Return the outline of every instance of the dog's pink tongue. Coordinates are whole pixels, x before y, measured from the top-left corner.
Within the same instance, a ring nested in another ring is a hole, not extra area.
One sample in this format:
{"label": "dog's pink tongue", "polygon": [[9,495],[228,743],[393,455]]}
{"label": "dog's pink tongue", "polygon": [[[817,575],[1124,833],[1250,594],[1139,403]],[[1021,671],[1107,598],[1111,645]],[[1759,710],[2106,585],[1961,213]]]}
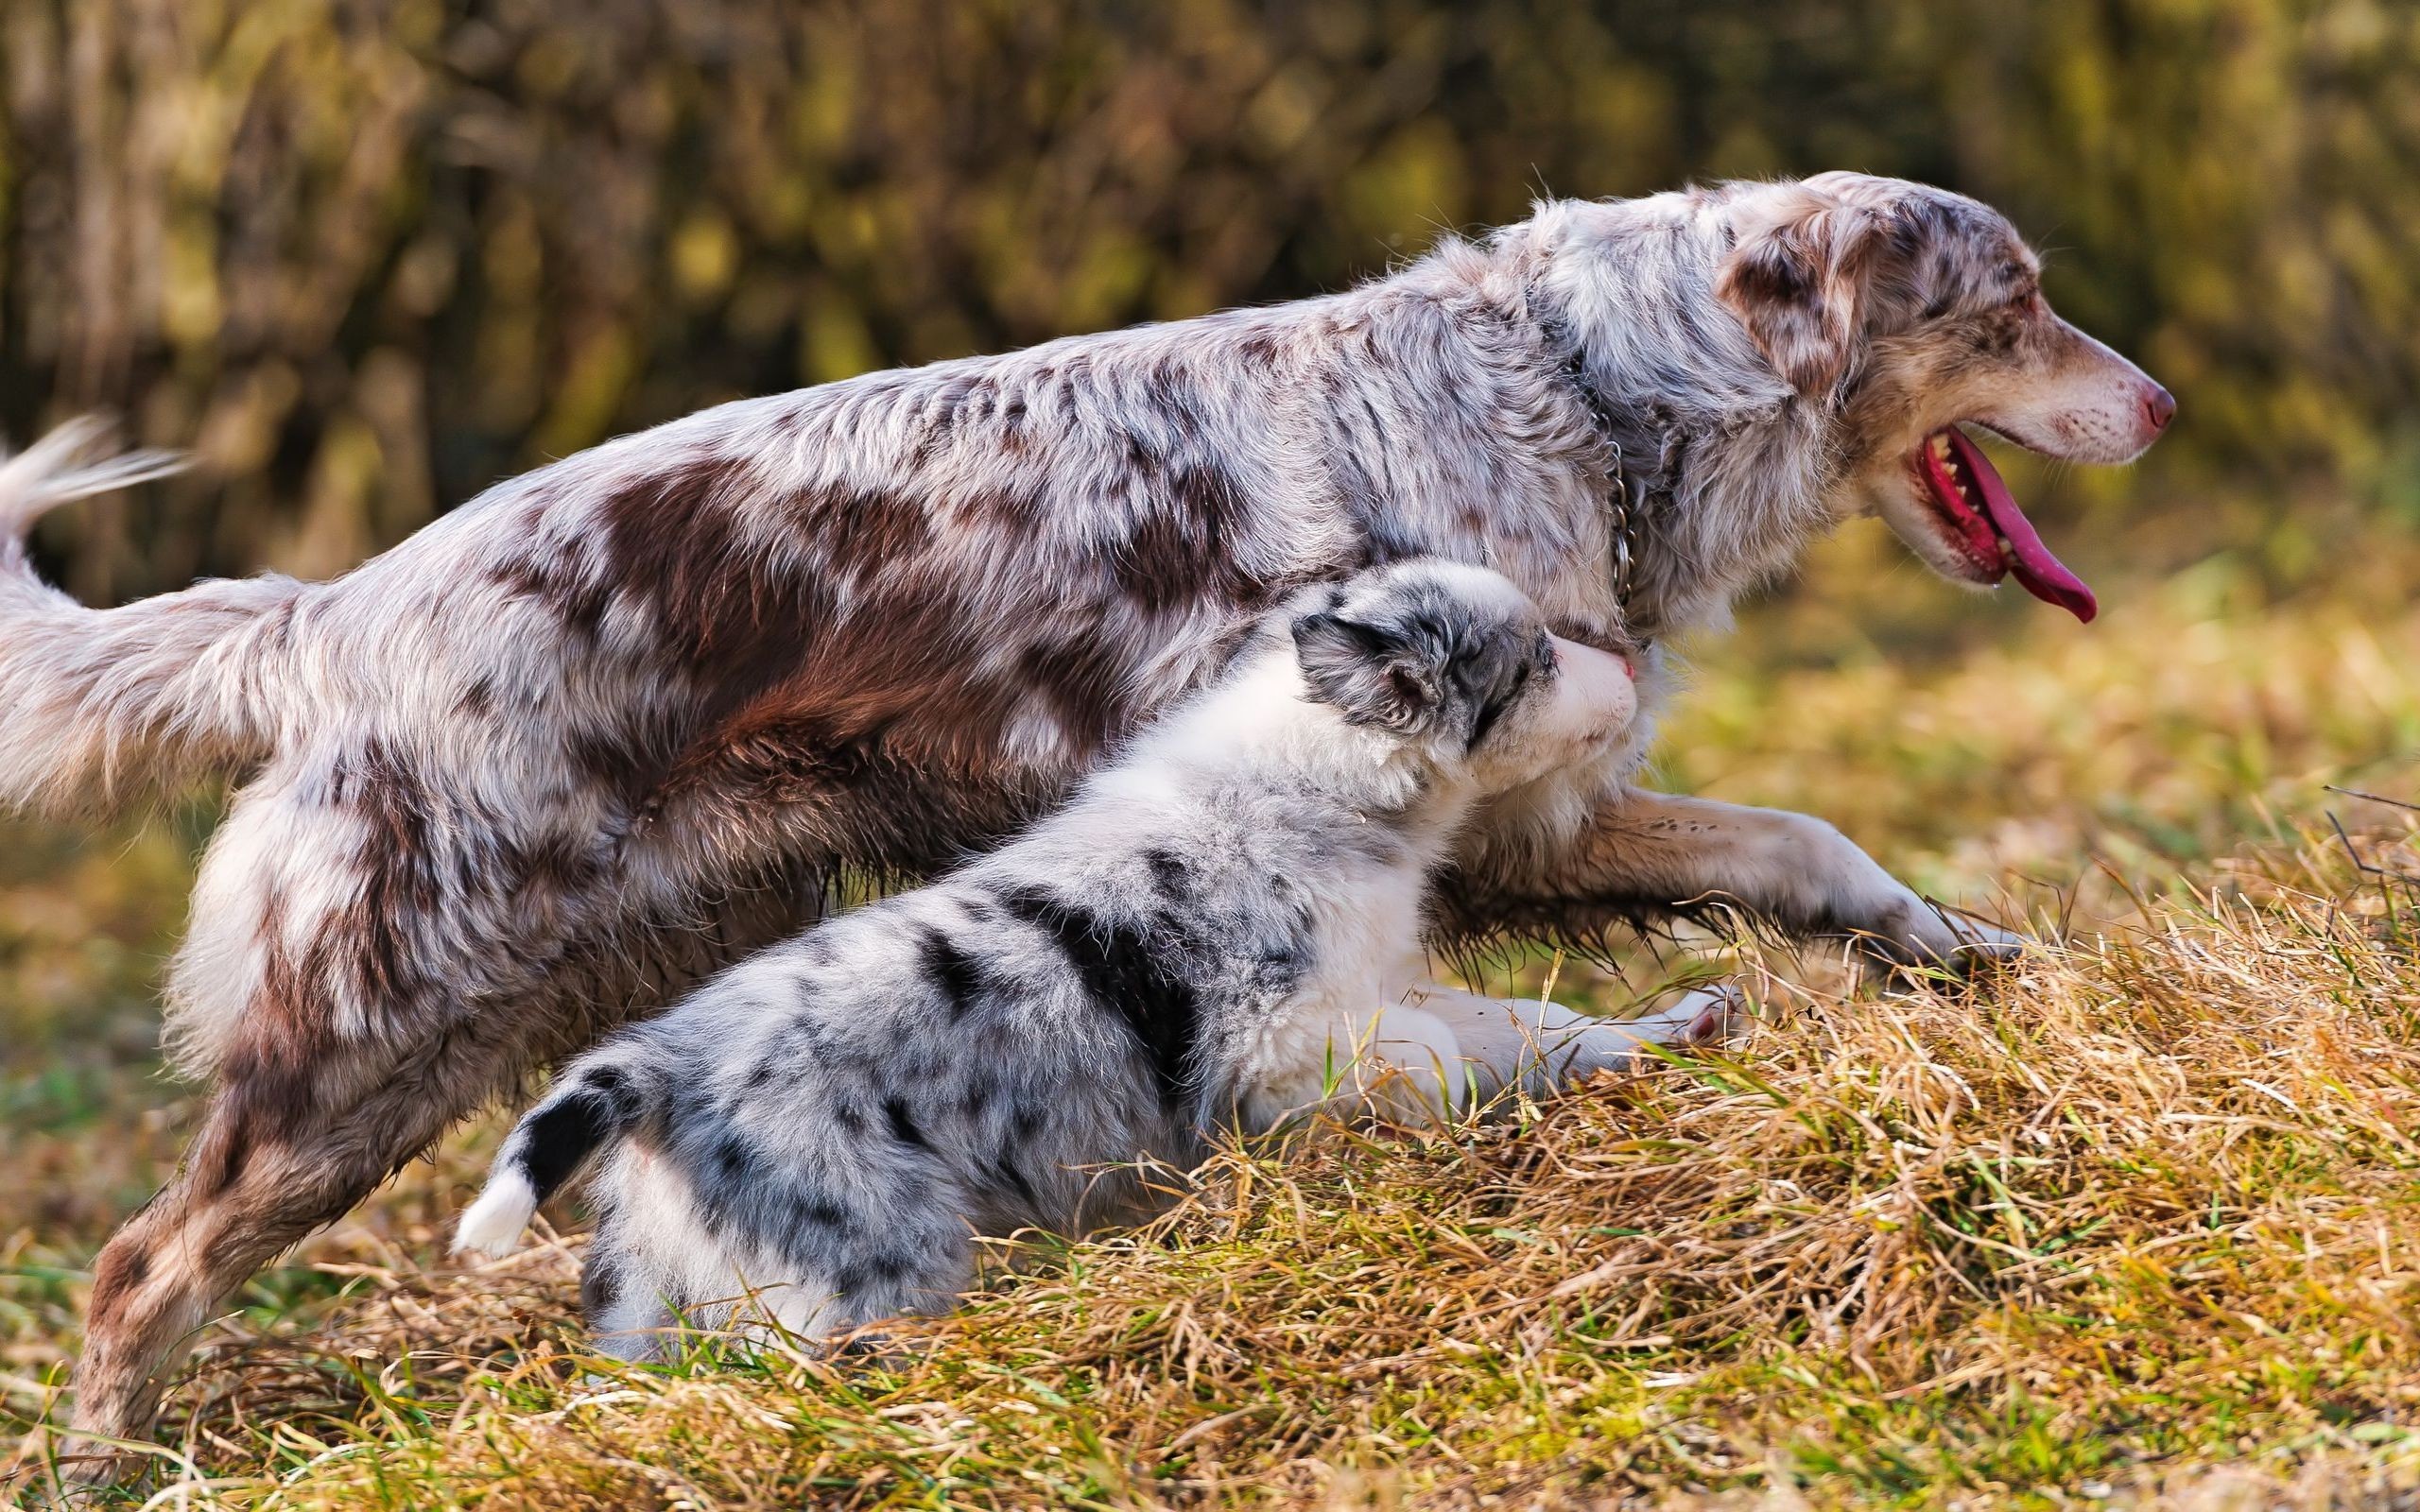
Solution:
{"label": "dog's pink tongue", "polygon": [[2097,616],[2097,599],[2087,585],[2052,554],[2014,499],[2005,483],[1980,449],[1954,427],[1949,436],[1969,476],[1981,488],[1985,508],[1996,531],[2009,541],[2014,559],[2010,568],[2019,582],[2037,598],[2066,609],[2086,624]]}

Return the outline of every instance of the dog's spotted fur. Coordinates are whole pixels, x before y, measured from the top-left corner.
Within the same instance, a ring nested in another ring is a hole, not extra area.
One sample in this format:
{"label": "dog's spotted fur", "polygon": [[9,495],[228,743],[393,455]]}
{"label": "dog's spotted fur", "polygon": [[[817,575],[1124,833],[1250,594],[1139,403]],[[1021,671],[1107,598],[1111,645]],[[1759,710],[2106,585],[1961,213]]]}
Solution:
{"label": "dog's spotted fur", "polygon": [[749,959],[674,1008],[576,1060],[504,1144],[488,1189],[462,1220],[461,1244],[499,1254],[510,1247],[536,1207],[592,1158],[603,1157],[583,1293],[607,1349],[650,1357],[676,1322],[726,1329],[768,1320],[798,1338],[948,1303],[972,1279],[976,1238],[1032,1228],[1065,1233],[1152,1204],[1143,1160],[1192,1163],[1213,1129],[1371,1103],[1417,1117],[1523,1082],[1533,1090],[1634,1058],[1641,1045],[1719,1034],[1725,999],[1700,992],[1643,1023],[1600,1023],[1543,1002],[1487,1003],[1420,983],[1419,915],[1425,880],[1474,803],[1592,757],[1622,733],[1635,707],[1627,668],[1607,654],[1551,638],[1535,608],[1498,574],[1417,558],[1305,591],[1266,617],[1235,666],[1085,781],[1068,804],[1018,838],[929,887],[888,899]]}
{"label": "dog's spotted fur", "polygon": [[[1454,240],[1400,272],[1335,297],[1072,340],[721,406],[511,479],[337,581],[213,583],[103,613],[79,607],[34,580],[14,540],[35,509],[82,486],[56,446],[0,473],[0,802],[91,811],[211,769],[244,779],[205,862],[168,995],[180,1063],[219,1084],[185,1168],[102,1252],[74,1421],[100,1435],[141,1433],[160,1366],[214,1304],[269,1255],[341,1212],[471,1108],[803,920],[837,868],[903,876],[935,868],[1045,812],[1116,737],[1219,664],[1236,622],[1300,586],[1419,552],[1495,566],[1572,640],[1619,647],[1605,508],[1616,448],[1640,493],[1628,625],[1651,637],[1720,621],[1733,596],[1845,515],[1877,507],[1939,566],[1907,505],[1908,456],[1927,429],[1968,418],[2074,460],[2119,460],[2143,444],[2141,378],[2011,282],[2033,264],[2006,222],[1971,200],[1893,181],[1833,176],[1612,202],[1556,201],[1478,245]],[[1865,931],[1880,950],[1921,959],[1958,951],[1967,936],[1816,820],[1638,792],[1626,783],[1651,720],[1618,752],[1493,802],[1468,831],[1441,900],[1450,930],[1565,929],[1725,902],[1801,932]],[[1669,687],[1661,650],[1633,645],[1650,710]]]}

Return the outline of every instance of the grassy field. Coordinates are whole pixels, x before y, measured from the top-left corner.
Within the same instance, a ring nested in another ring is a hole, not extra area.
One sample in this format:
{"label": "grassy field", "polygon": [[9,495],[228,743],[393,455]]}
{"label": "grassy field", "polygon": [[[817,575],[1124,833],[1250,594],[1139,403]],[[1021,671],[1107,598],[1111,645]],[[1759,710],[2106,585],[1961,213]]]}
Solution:
{"label": "grassy field", "polygon": [[[1830,548],[1815,587],[1702,649],[1703,681],[1669,726],[1665,776],[1688,790],[1823,813],[1922,887],[2015,915],[2058,936],[1985,990],[1853,991],[1829,962],[1736,951],[1761,1016],[1735,1047],[1464,1129],[1385,1138],[1331,1131],[1219,1160],[1162,1225],[1052,1253],[954,1318],[901,1328],[878,1356],[703,1353],[675,1368],[629,1370],[581,1357],[572,1314],[577,1236],[465,1272],[441,1255],[494,1131],[474,1130],[244,1295],[175,1392],[157,1504],[324,1507],[1251,1506],[1979,1505],[2222,1507],[2420,1504],[2420,1050],[2415,815],[2327,785],[2420,799],[2420,614],[2405,591],[2420,555],[2404,541],[2281,598],[2227,558],[2109,589],[2104,620],[2086,629],[2027,601],[1954,602],[1865,531]],[[157,1078],[150,989],[207,811],[104,836],[0,835],[0,1390],[26,1486],[43,1478],[40,1418],[56,1401],[94,1247],[171,1161],[192,1095]],[[1662,969],[1642,958],[1623,980],[1565,963],[1557,991],[1618,1011]],[[1529,959],[1501,974],[1533,990],[1551,965]]]}

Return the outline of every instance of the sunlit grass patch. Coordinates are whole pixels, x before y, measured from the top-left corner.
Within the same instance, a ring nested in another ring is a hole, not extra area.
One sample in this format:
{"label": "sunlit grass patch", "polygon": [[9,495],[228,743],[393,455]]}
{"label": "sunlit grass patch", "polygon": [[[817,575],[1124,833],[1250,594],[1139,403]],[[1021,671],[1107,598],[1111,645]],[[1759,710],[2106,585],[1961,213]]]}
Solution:
{"label": "sunlit grass patch", "polygon": [[[584,1357],[567,1326],[569,1254],[544,1247],[480,1271],[389,1269],[300,1338],[254,1337],[204,1367],[183,1432],[211,1500],[287,1506],[995,1505],[1319,1504],[1350,1485],[1419,1505],[1732,1494],[1915,1504],[2152,1487],[2182,1467],[2242,1463],[2244,1474],[2394,1476],[2411,1452],[2402,1425],[2420,1392],[2420,1147],[2419,968],[2398,884],[2357,871],[2330,835],[2239,868],[2226,889],[2028,957],[1990,989],[1860,997],[1768,992],[1772,1015],[1736,1047],[1447,1132],[1303,1136],[1216,1160],[1180,1210],[1150,1229],[1082,1243],[1039,1273],[1008,1279],[957,1317],[897,1325],[875,1354],[709,1348],[669,1367],[631,1367]],[[2370,838],[2378,863],[2420,871],[2407,840]]]}

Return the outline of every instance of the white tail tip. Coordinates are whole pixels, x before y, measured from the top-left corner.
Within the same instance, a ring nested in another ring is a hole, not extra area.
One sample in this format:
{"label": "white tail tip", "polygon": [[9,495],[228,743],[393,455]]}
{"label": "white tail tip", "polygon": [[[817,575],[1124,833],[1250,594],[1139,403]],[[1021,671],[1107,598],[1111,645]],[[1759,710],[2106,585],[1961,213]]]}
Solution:
{"label": "white tail tip", "polygon": [[0,453],[0,516],[18,528],[43,510],[77,498],[112,491],[184,471],[191,461],[184,454],[158,451],[140,451],[112,455],[110,452],[111,426],[102,419],[88,416],[66,421],[13,458]]}
{"label": "white tail tip", "polygon": [[457,1251],[473,1251],[499,1258],[511,1253],[538,1208],[538,1198],[520,1169],[514,1168],[498,1172],[458,1221],[455,1244]]}

